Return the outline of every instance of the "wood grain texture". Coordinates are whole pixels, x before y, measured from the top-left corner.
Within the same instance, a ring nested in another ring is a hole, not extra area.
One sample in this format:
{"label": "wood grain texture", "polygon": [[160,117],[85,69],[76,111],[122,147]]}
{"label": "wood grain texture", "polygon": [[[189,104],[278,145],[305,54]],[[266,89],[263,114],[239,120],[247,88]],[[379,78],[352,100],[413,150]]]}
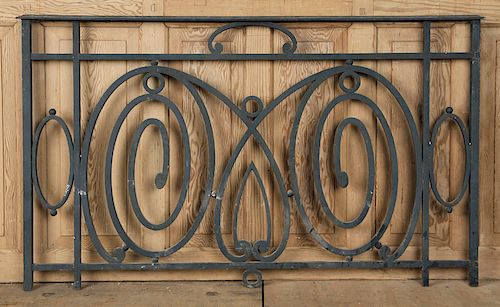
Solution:
{"label": "wood grain texture", "polygon": [[[399,245],[405,233],[409,222],[414,199],[415,171],[413,156],[413,149],[410,142],[410,134],[401,109],[394,98],[383,86],[379,85],[377,89],[377,101],[381,110],[385,115],[394,137],[398,162],[397,165],[399,174],[396,204],[390,227],[383,239],[384,243],[391,245]],[[417,130],[420,114],[419,110],[422,98],[422,92],[420,84],[422,84],[422,67],[420,63],[407,61],[378,61],[376,70],[390,80],[396,87],[404,98],[413,117],[417,123]],[[377,169],[376,197],[377,227],[380,227],[388,207],[392,181],[389,172],[391,163],[388,150],[386,137],[380,126],[377,131]],[[377,30],[378,52],[408,52],[421,51],[422,39],[420,27],[395,28],[382,26]],[[417,235],[413,237],[411,245],[418,244],[421,236]],[[415,233],[421,233],[420,222],[419,222]]]}
{"label": "wood grain texture", "polygon": [[[434,281],[428,290],[415,281],[271,281],[265,284],[264,293],[264,306],[268,307],[281,305],[297,307],[306,305],[330,305],[334,296],[336,304],[348,306],[359,305],[363,306],[375,304],[372,300],[376,299],[376,305],[388,306],[411,305],[430,305],[437,304],[441,306],[472,305],[497,305],[498,303],[495,293],[500,287],[498,281],[489,282],[477,289],[468,287],[463,281]],[[358,295],[361,290],[364,295]]]}
{"label": "wood grain texture", "polygon": [[498,44],[500,40],[499,29],[495,27],[488,27],[484,29],[481,39],[483,44],[482,53],[484,57],[481,67],[481,77],[483,90],[481,94],[481,128],[480,150],[481,154],[480,173],[480,181],[482,185],[480,192],[480,197],[482,204],[482,209],[480,213],[481,226],[481,244],[488,245],[496,245],[500,243],[500,237],[494,226],[499,223],[498,217],[499,213],[497,205],[499,192],[497,192],[498,184],[498,143],[496,143],[499,133],[497,129],[498,125],[499,93],[497,89],[500,72],[497,67],[499,51]]}
{"label": "wood grain texture", "polygon": [[[469,115],[469,109],[467,105],[469,94],[469,83],[465,80],[461,76],[469,73],[469,64],[462,62],[451,62],[451,103],[455,113],[462,118],[467,118]],[[466,250],[467,246],[467,227],[463,227],[467,222],[468,215],[464,200],[459,205],[450,217],[450,247],[455,250]],[[457,130],[453,130],[450,139],[450,165],[462,166],[464,162],[465,158],[463,154],[464,150],[462,141]],[[469,31],[465,31],[466,25],[456,25],[452,27],[452,49],[459,49],[468,47],[470,37]],[[450,169],[450,194],[455,195],[459,190],[461,184],[457,178],[463,176],[463,168],[459,167]]]}
{"label": "wood grain texture", "polygon": [[[13,18],[22,14],[217,16],[295,16],[480,14],[486,17],[482,31],[481,69],[480,214],[481,224],[480,277],[500,278],[500,194],[496,192],[500,187],[500,98],[499,94],[500,6],[496,1],[359,0],[331,1],[286,0],[282,1],[172,0],[96,1],[42,0],[0,1],[0,172],[0,266],[2,270],[0,281],[20,281],[22,276],[21,145],[20,24]],[[156,250],[172,246],[184,235],[197,214],[205,180],[207,140],[200,113],[188,91],[177,82],[168,79],[163,93],[179,107],[188,127],[192,170],[187,200],[177,221],[165,231],[152,232],[139,225],[129,204],[126,177],[127,156],[131,137],[140,121],[152,117],[160,119],[169,130],[171,169],[165,189],[155,189],[153,181],[162,164],[162,146],[157,129],[148,127],[140,143],[136,169],[139,202],[145,215],[153,222],[163,221],[171,213],[179,195],[181,151],[178,126],[172,113],[160,104],[152,102],[140,107],[129,115],[119,135],[113,169],[114,193],[120,218],[129,234],[139,245]],[[299,128],[298,171],[300,188],[307,214],[324,238],[337,246],[356,247],[367,241],[380,225],[387,203],[389,184],[387,150],[380,125],[369,110],[356,102],[340,105],[329,115],[321,145],[321,179],[330,208],[340,219],[347,220],[357,215],[364,197],[367,169],[364,145],[356,129],[348,127],[344,133],[341,151],[341,164],[351,178],[347,190],[336,185],[328,158],[335,128],[341,119],[354,115],[364,122],[375,146],[377,176],[374,205],[364,222],[355,229],[347,230],[334,227],[320,210],[313,184],[310,161],[312,140],[319,115],[330,100],[341,94],[336,79],[317,89],[306,108]],[[286,89],[311,74],[342,63],[338,62],[205,62],[160,63],[192,74],[214,86],[239,106],[244,96],[257,95],[266,105]],[[139,52],[206,53],[208,38],[217,25],[169,24],[96,24],[82,25],[82,52]],[[421,50],[421,25],[363,24],[289,24],[298,41],[298,51],[306,53],[383,51],[388,52],[412,52]],[[119,113],[130,100],[144,92],[140,76],[124,85],[111,97],[97,126],[91,149],[89,180],[94,222],[106,248],[110,249],[121,244],[109,218],[104,193],[103,166],[110,132]],[[406,229],[412,204],[411,189],[414,179],[407,129],[394,100],[383,87],[372,80],[363,79],[360,91],[375,100],[388,119],[398,145],[400,180],[395,215],[382,242],[397,247]],[[283,217],[278,187],[260,147],[251,137],[237,161],[230,177],[223,205],[222,229],[226,245],[232,246],[231,228],[236,194],[246,167],[253,161],[262,177],[271,205],[273,235],[272,242],[275,247],[281,238]],[[52,107],[71,127],[72,121],[71,63],[52,62],[34,64],[34,123],[38,123]],[[448,105],[468,123],[469,66],[465,61],[435,61],[431,66],[431,124]],[[51,217],[35,201],[35,261],[66,262],[72,259],[73,233],[72,200],[55,217]],[[431,196],[430,242],[432,258],[460,259],[466,257],[467,239],[467,209],[465,200],[448,216]],[[49,125],[41,138],[39,162],[42,187],[51,201],[58,199],[63,191],[69,162],[63,133],[56,125]],[[459,190],[463,173],[463,146],[460,133],[453,124],[444,124],[438,139],[434,160],[439,189],[444,197],[453,197]],[[212,120],[217,155],[214,188],[220,183],[223,169],[246,127],[220,100],[203,91],[199,91]],[[258,128],[274,154],[288,190],[290,185],[287,162],[291,127],[303,89],[284,101]],[[113,80],[127,71],[150,63],[125,61],[82,63],[82,123],[84,127],[96,103]],[[421,98],[421,64],[417,62],[389,61],[355,63],[373,68],[393,82],[405,99],[418,123]],[[280,32],[252,27],[227,31],[218,37],[226,52],[279,52],[286,39]],[[189,245],[164,261],[226,261],[219,251],[213,235],[214,203],[211,199],[207,213]],[[251,241],[264,238],[266,229],[261,192],[254,178],[250,178],[241,203],[239,237]],[[292,224],[288,248],[280,261],[311,261],[340,259],[318,247],[308,236],[292,203]],[[84,280],[135,279],[240,279],[241,271],[181,272],[146,272],[84,273]],[[40,52],[71,52],[71,29],[69,24],[47,23],[33,27],[34,50]],[[417,278],[416,271],[393,271],[317,271],[267,272],[265,278]],[[461,23],[433,25],[431,43],[433,51],[466,51],[469,47],[469,28]],[[84,261],[101,261],[83,227],[83,257]],[[404,259],[419,258],[420,225]],[[36,273],[37,280],[71,280],[70,274]],[[464,278],[463,270],[432,272],[433,276]],[[128,261],[145,260],[129,252]],[[373,259],[370,252],[356,259]]]}
{"label": "wood grain texture", "polygon": [[[432,61],[430,68],[430,102],[431,106],[430,123],[434,123],[447,107],[451,106],[451,65],[450,61]],[[450,177],[451,169],[455,168],[450,165],[450,144],[451,133],[452,129],[456,128],[452,123],[448,122],[441,126],[434,148],[433,163],[434,161],[434,175],[438,178],[437,185],[439,192],[446,199],[450,199],[450,180],[456,181]],[[450,216],[431,194],[429,207],[430,215],[429,222],[430,234],[430,240],[437,246],[442,245],[449,246],[449,222]],[[436,28],[431,30],[431,51],[444,52],[451,50],[451,28]]]}
{"label": "wood grain texture", "polygon": [[168,283],[162,282],[153,283],[149,282],[124,283],[117,282],[113,283],[87,283],[77,294],[69,284],[37,284],[33,292],[23,292],[18,285],[0,285],[0,294],[3,305],[28,305],[32,304],[43,305],[65,305],[70,304],[74,306],[103,305],[109,304],[126,306],[139,305],[155,305],[178,306],[182,305],[199,306],[214,306],[229,305],[237,307],[252,306],[259,306],[262,302],[262,289],[251,289],[243,288],[239,282],[172,282]]}
{"label": "wood grain texture", "polygon": [[[378,281],[358,280],[344,281],[267,281],[263,288],[255,289],[242,288],[239,282],[107,282],[85,283],[80,291],[74,291],[69,283],[36,283],[34,291],[24,293],[19,285],[11,284],[0,285],[0,294],[5,305],[11,306],[36,304],[41,305],[65,305],[80,306],[112,304],[131,306],[136,305],[161,305],[176,306],[180,305],[201,306],[215,306],[228,305],[237,307],[244,306],[280,306],[285,305],[291,307],[309,305],[322,306],[331,304],[333,296],[336,303],[347,306],[356,305],[372,305],[374,296],[380,305],[407,305],[409,297],[415,305],[424,304],[428,305],[437,304],[448,307],[459,305],[475,305],[498,306],[497,293],[500,289],[500,281],[488,281],[478,288],[469,288],[464,281],[435,280],[429,289],[423,287],[416,281]],[[358,295],[361,288],[366,295]],[[403,290],[393,294],[395,288]]]}

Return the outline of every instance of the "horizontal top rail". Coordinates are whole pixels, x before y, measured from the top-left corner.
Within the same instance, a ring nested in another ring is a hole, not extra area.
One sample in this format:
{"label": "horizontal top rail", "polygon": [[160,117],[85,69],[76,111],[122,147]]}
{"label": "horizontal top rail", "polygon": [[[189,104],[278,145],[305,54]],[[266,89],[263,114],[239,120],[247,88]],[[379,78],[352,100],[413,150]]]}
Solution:
{"label": "horizontal top rail", "polygon": [[[271,53],[265,54],[136,54],[131,54],[81,53],[77,56],[80,61],[95,61],[100,60],[108,61],[112,60],[163,61],[257,61],[261,60],[274,61],[323,61],[346,60],[421,60],[427,57],[431,60],[461,60],[471,59],[475,56],[469,52],[422,53],[345,53],[305,54],[298,53],[294,54],[275,54]],[[59,60],[68,61],[74,60],[74,55],[71,53],[58,54],[44,53],[33,53],[30,58],[35,61]]]}
{"label": "horizontal top rail", "polygon": [[247,16],[231,17],[216,16],[206,17],[180,16],[95,16],[73,15],[22,15],[17,18],[24,20],[43,21],[77,21],[100,22],[195,22],[252,22],[256,21],[265,22],[409,22],[438,21],[471,21],[483,19],[484,17],[477,15],[446,15],[442,16],[438,15],[426,16],[323,16],[297,16],[287,17],[257,16],[245,17]]}

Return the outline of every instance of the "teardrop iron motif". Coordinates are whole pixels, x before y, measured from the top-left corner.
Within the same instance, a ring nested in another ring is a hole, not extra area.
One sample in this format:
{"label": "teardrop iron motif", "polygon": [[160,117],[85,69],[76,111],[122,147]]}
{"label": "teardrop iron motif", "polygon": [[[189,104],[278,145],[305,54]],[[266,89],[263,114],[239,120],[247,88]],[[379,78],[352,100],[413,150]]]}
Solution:
{"label": "teardrop iron motif", "polygon": [[[252,161],[247,168],[245,172],[242,180],[239,186],[234,209],[232,231],[234,244],[236,251],[244,255],[249,258],[253,257],[257,259],[263,253],[268,252],[271,241],[271,219],[270,206],[262,178],[253,161]],[[264,201],[264,205],[266,214],[266,240],[258,240],[252,243],[246,240],[242,240],[238,239],[238,216],[241,206],[241,202],[244,190],[248,182],[251,173],[253,173],[260,189],[261,195]]]}

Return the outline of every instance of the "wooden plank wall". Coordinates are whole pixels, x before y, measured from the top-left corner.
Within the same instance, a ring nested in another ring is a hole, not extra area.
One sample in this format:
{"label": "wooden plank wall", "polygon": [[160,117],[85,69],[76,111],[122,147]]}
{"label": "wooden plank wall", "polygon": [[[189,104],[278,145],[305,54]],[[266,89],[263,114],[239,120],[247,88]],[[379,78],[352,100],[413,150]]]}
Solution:
{"label": "wooden plank wall", "polygon": [[[497,92],[500,67],[497,63],[500,47],[500,2],[492,0],[481,1],[367,0],[321,1],[290,0],[270,1],[188,0],[75,1],[65,0],[1,0],[0,5],[0,185],[0,282],[22,281],[21,133],[20,22],[14,18],[22,14],[240,16],[248,15],[298,16],[479,14],[486,17],[482,31],[481,66],[480,261],[480,278],[500,278],[500,195],[494,192],[500,187],[500,163],[494,163],[499,155],[500,97]],[[113,174],[116,201],[121,219],[131,237],[148,248],[161,249],[177,242],[195,217],[205,174],[203,168],[207,146],[200,115],[187,91],[174,81],[168,80],[163,93],[178,103],[189,130],[193,172],[186,204],[177,221],[166,231],[154,233],[141,228],[130,209],[126,209],[126,152],[137,123],[151,116],[164,121],[170,132],[171,161],[181,161],[179,129],[174,117],[163,105],[152,103],[131,113],[118,138]],[[311,182],[310,147],[316,121],[324,106],[340,92],[336,82],[323,85],[313,97],[318,103],[307,106],[297,139],[305,144],[297,154],[299,180],[306,210],[321,234],[336,245],[347,247],[358,246],[370,238],[384,216],[389,184],[387,151],[374,117],[363,105],[354,103],[337,106],[325,125],[320,166],[328,170],[326,154],[331,145],[333,129],[343,117],[355,116],[364,121],[375,145],[377,177],[376,204],[361,226],[349,231],[335,228],[319,213]],[[193,53],[208,52],[206,43],[215,25],[130,23],[82,25],[82,52],[112,53]],[[249,95],[259,96],[266,104],[294,83],[315,72],[340,63],[316,62],[269,62],[229,63],[173,62],[168,65],[198,76],[237,102]],[[422,38],[420,25],[362,24],[308,25],[290,25],[298,40],[298,52],[420,52]],[[89,168],[92,190],[92,212],[98,232],[106,248],[120,245],[105,208],[103,171],[104,153],[114,120],[126,103],[144,91],[139,80],[131,80],[110,98],[111,108],[106,108],[96,128]],[[400,175],[397,206],[390,228],[382,241],[391,246],[398,245],[404,234],[411,210],[411,189],[415,175],[405,166],[412,163],[406,126],[388,93],[373,81],[364,80],[360,91],[376,100],[391,125],[398,148]],[[168,217],[180,193],[181,170],[173,164],[166,189],[158,190],[150,183],[161,166],[162,145],[155,131],[148,128],[140,144],[137,184],[144,214],[157,223]],[[340,218],[347,219],[357,216],[363,200],[367,173],[363,141],[355,131],[346,129],[342,146],[341,163],[350,175],[349,189],[335,187],[328,171],[323,171],[321,180],[332,209]],[[39,121],[52,107],[70,124],[72,119],[71,63],[50,62],[34,65],[35,120]],[[435,120],[446,106],[452,106],[461,118],[468,118],[468,65],[464,62],[439,61],[431,65],[431,121]],[[69,262],[72,258],[73,219],[71,206],[67,204],[55,218],[36,205],[35,260],[50,262]],[[467,239],[466,208],[463,203],[449,216],[431,200],[431,258],[464,259]],[[48,126],[41,141],[39,163],[42,184],[50,200],[56,200],[63,193],[69,160],[63,132],[55,126]],[[278,242],[282,232],[281,203],[269,165],[257,143],[252,140],[245,146],[230,177],[227,195],[234,200],[239,182],[249,163],[254,161],[262,178],[272,205],[274,245]],[[445,125],[436,147],[436,167],[440,192],[446,196],[457,194],[462,174],[463,147],[457,130]],[[243,124],[213,96],[202,93],[214,126],[215,145],[217,152],[215,182],[220,182],[223,167],[243,133]],[[112,81],[129,70],[148,63],[116,61],[82,64],[82,112],[85,123],[97,101]],[[421,64],[417,62],[388,61],[358,63],[373,68],[393,82],[405,98],[415,118],[419,118],[419,104],[421,100]],[[286,169],[288,136],[301,92],[291,96],[264,121],[259,130],[272,150],[282,171]],[[285,38],[267,29],[249,28],[229,31],[219,37],[227,52],[252,53],[279,52]],[[225,261],[217,249],[213,234],[212,202],[206,216],[190,243],[166,261]],[[253,178],[245,190],[239,217],[243,224],[238,229],[240,237],[252,240],[263,238],[266,232],[262,196]],[[124,272],[84,273],[85,280],[239,279],[241,272],[205,272]],[[266,272],[265,278],[322,279],[351,278],[416,278],[420,273],[406,270],[321,271]],[[293,213],[289,247],[280,260],[325,260],[340,259],[318,248],[308,237],[297,214]],[[46,23],[34,27],[34,51],[71,52],[71,30],[69,24]],[[436,51],[463,51],[468,49],[469,31],[463,24],[441,24],[432,28],[432,49]],[[223,234],[228,242],[231,236],[231,203],[223,206]],[[83,237],[83,261],[100,261],[87,237]],[[431,270],[431,278],[464,278],[464,271]],[[420,238],[416,235],[403,258],[412,259],[419,255]],[[71,274],[36,274],[36,280],[71,280]],[[373,258],[371,251],[358,259]],[[141,260],[131,254],[126,261]]]}

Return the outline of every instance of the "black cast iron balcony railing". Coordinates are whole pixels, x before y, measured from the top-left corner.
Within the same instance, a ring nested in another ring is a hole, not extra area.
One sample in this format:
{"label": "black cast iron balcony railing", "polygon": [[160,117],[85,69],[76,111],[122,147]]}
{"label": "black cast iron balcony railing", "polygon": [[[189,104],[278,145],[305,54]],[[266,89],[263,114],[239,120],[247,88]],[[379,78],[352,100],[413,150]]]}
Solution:
{"label": "black cast iron balcony railing", "polygon": [[[480,17],[474,16],[356,17],[109,17],[73,16],[22,16],[23,159],[24,217],[24,289],[32,289],[34,271],[68,271],[74,272],[74,287],[81,288],[81,271],[109,270],[243,269],[243,283],[250,287],[259,287],[262,282],[262,270],[270,269],[399,268],[421,269],[423,285],[428,285],[430,268],[467,268],[470,286],[478,285],[478,202]],[[136,157],[141,136],[148,126],[157,126],[163,143],[163,168],[155,178],[156,188],[161,189],[166,185],[169,168],[169,135],[163,122],[153,118],[146,119],[136,128],[129,151],[127,176],[129,198],[134,214],[143,226],[151,230],[164,230],[175,221],[183,207],[189,187],[191,154],[186,123],[176,103],[161,94],[167,79],[176,80],[188,90],[200,112],[207,139],[207,174],[198,212],[184,236],[174,245],[164,250],[152,251],[139,246],[127,233],[118,216],[111,187],[113,155],[119,132],[128,114],[141,103],[154,100],[168,108],[178,124],[181,133],[183,162],[181,195],[171,215],[162,223],[154,224],[144,216],[139,206],[134,183]],[[319,173],[320,142],[328,115],[342,101],[355,100],[367,106],[374,114],[386,138],[390,164],[391,191],[382,223],[368,242],[354,249],[336,247],[322,236],[306,213],[298,184],[295,158],[300,120],[313,92],[328,79],[337,77],[341,95],[329,102],[320,115],[313,142],[312,158],[314,186],[322,211],[335,226],[348,229],[356,227],[365,219],[373,201],[375,174],[373,145],[364,122],[352,117],[342,120],[336,127],[333,143],[333,169],[335,180],[341,188],[348,187],[348,174],[341,169],[340,146],[343,131],[349,125],[355,126],[364,141],[368,164],[368,182],[364,205],[359,215],[351,221],[341,221],[329,208]],[[234,61],[265,60],[269,61],[344,60],[344,64],[323,70],[300,81],[275,98],[266,107],[258,97],[248,95],[240,106],[214,87],[194,76],[176,69],[159,65],[158,61],[181,61],[185,60],[212,61]],[[208,39],[209,54],[89,54],[80,52],[80,22],[183,22],[224,23]],[[297,53],[297,40],[292,32],[281,24],[296,22],[366,22],[421,23],[423,31],[422,53],[345,53],[305,54]],[[145,93],[130,101],[120,114],[113,128],[105,156],[105,182],[107,207],[114,227],[124,245],[108,252],[101,243],[91,216],[88,183],[89,151],[97,121],[110,97],[121,84],[136,76],[142,77]],[[386,118],[376,102],[358,92],[363,78],[373,79],[393,96],[410,132],[416,176],[410,222],[399,246],[393,250],[380,242],[390,223],[396,204],[398,180],[397,151],[393,135]],[[263,182],[253,162],[246,170],[236,198],[232,224],[234,249],[229,249],[223,239],[221,229],[221,206],[231,171],[244,146],[251,137],[260,145],[275,177],[283,208],[283,233],[276,247],[271,246],[270,202],[265,193]],[[70,263],[33,263],[33,189],[40,203],[53,215],[67,202],[73,189],[74,239],[74,261]],[[53,110],[36,126],[32,125],[33,78],[32,61],[70,61],[73,65],[73,129]],[[430,121],[430,64],[432,60],[465,60],[470,62],[470,115],[468,121],[461,120],[449,106],[431,127]],[[432,195],[448,213],[464,198],[468,189],[468,260],[429,260],[429,199]],[[56,204],[49,203],[42,193],[37,172],[38,147],[42,131],[49,121],[56,121],[63,129],[70,154],[70,168],[66,191]],[[464,178],[459,194],[450,201],[445,200],[437,189],[433,163],[434,147],[440,128],[445,121],[453,121],[460,130],[465,150]],[[83,132],[81,122],[80,63],[94,60],[148,60],[151,65],[131,70],[120,77],[109,86],[93,110]],[[356,60],[405,60],[422,61],[423,73],[420,130],[404,98],[390,81],[372,69],[356,65]],[[206,92],[216,97],[236,115],[247,128],[223,169],[221,181],[214,187],[215,155],[213,125],[200,91]],[[257,128],[270,113],[288,97],[303,89],[289,137],[288,186],[267,143]],[[266,27],[282,33],[288,40],[279,54],[228,54],[217,40],[219,34],[232,29],[251,26]],[[229,262],[185,263],[159,262],[160,258],[174,254],[192,238],[209,206],[209,201],[215,201],[214,216],[214,235],[220,251]],[[239,238],[237,230],[239,209],[245,183],[252,171],[263,194],[268,225],[266,239],[250,242]],[[291,209],[294,205],[305,228],[314,241],[329,252],[345,257],[345,261],[279,262],[280,256],[286,248],[289,235]],[[32,53],[32,24],[41,21],[72,21],[72,53],[64,54]],[[470,24],[470,52],[431,52],[431,23],[444,21]],[[89,236],[97,252],[105,261],[101,263],[84,263],[81,258],[82,212]],[[414,234],[420,215],[422,224],[420,260],[400,260]],[[151,258],[151,263],[123,263],[127,251]],[[353,257],[373,249],[378,249],[379,260],[357,261]],[[147,81],[156,77],[159,85],[153,88]],[[252,100],[257,109],[249,111],[245,105]]]}

